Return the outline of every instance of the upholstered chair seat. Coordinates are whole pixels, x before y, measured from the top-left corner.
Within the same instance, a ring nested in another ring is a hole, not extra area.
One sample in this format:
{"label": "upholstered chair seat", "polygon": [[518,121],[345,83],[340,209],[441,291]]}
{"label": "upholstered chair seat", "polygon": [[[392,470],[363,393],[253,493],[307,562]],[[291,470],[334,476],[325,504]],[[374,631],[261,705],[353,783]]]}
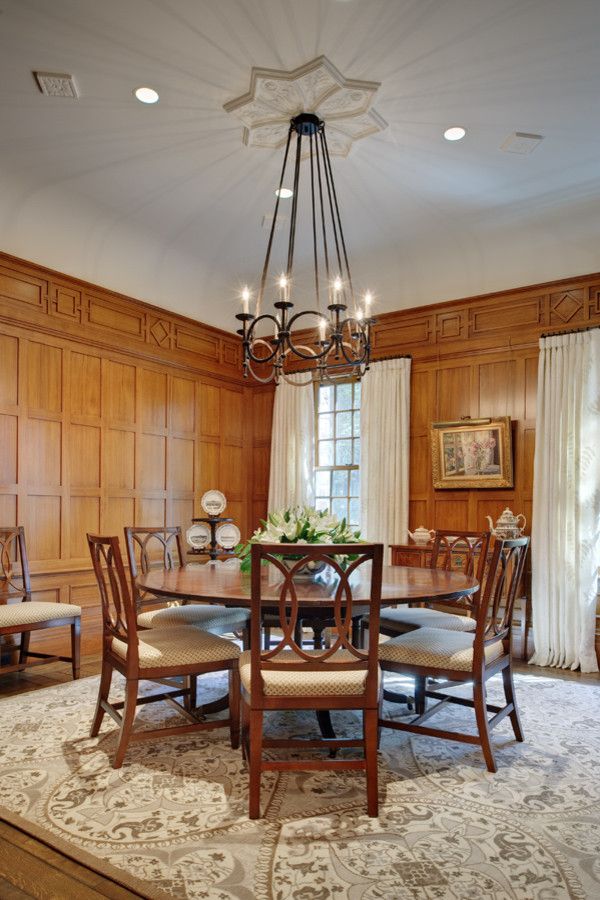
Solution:
{"label": "upholstered chair seat", "polygon": [[77,617],[81,616],[81,608],[73,604],[38,601],[23,602],[0,605],[0,628],[18,625],[28,625],[66,618]]}
{"label": "upholstered chair seat", "polygon": [[[298,697],[309,695],[317,697],[364,695],[367,674],[366,670],[358,671],[354,670],[332,671],[289,671],[262,671],[262,683],[265,696]],[[251,651],[244,651],[240,657],[240,676],[243,689],[251,695]],[[281,664],[295,664],[303,662],[302,658],[291,650],[283,651],[272,657],[272,661]],[[326,660],[324,666],[329,663],[352,662],[353,658],[349,652],[340,650]],[[318,660],[321,655],[321,651],[303,651],[308,655]]]}
{"label": "upholstered chair seat", "polygon": [[[466,633],[434,628],[420,628],[406,634],[398,636],[382,643],[379,648],[379,657],[381,661],[440,669],[449,669],[463,671],[468,671],[473,667],[474,636]],[[493,660],[502,656],[504,652],[502,644],[498,642],[485,647],[485,656],[486,664],[490,664]]]}
{"label": "upholstered chair seat", "polygon": [[[185,626],[178,628],[159,629],[138,634],[139,640],[138,647],[140,671],[162,667],[174,667],[208,663],[225,662],[236,659],[240,654],[239,648],[234,642],[197,629],[191,629]],[[128,645],[123,641],[113,638],[112,651],[123,660],[127,659]]]}
{"label": "upholstered chair seat", "polygon": [[439,628],[462,632],[474,632],[476,627],[476,619],[465,615],[461,615],[425,608],[406,608],[388,609],[381,611],[380,628],[385,634],[390,629],[401,631],[401,626],[406,626],[406,630],[425,627],[430,628]]}
{"label": "upholstered chair seat", "polygon": [[137,623],[140,628],[147,629],[155,629],[161,627],[180,627],[188,625],[194,625],[208,631],[214,631],[222,634],[240,627],[240,623],[248,623],[250,614],[249,610],[235,607],[228,608],[221,605],[210,605],[191,604],[183,606],[174,606],[142,612],[137,616]]}

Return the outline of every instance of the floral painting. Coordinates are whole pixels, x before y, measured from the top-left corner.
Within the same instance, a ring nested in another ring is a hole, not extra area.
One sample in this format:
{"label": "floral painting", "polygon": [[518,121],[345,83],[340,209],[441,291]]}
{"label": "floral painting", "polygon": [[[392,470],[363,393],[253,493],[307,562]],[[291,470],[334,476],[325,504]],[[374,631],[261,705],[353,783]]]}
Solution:
{"label": "floral painting", "polygon": [[434,423],[431,429],[432,465],[434,488],[479,488],[513,487],[511,435],[510,418],[503,417],[498,419],[461,420],[460,422]]}

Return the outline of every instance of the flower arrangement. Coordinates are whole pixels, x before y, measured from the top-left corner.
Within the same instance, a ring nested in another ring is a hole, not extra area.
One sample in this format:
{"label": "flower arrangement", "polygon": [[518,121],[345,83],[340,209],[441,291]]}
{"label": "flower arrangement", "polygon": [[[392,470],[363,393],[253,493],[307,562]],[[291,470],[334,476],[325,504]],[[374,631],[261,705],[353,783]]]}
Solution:
{"label": "flower arrangement", "polygon": [[491,453],[496,445],[496,439],[488,432],[488,436],[479,440],[473,440],[469,446],[469,450],[475,462],[475,468],[478,473],[484,472],[491,458]]}
{"label": "flower arrangement", "polygon": [[[269,513],[266,521],[261,520],[261,525],[247,542],[240,543],[236,548],[236,554],[241,560],[241,571],[251,571],[251,545],[256,543],[307,544],[338,544],[361,543],[360,530],[353,531],[347,524],[345,519],[340,520],[327,511],[305,506],[297,506]],[[355,558],[346,556],[341,562],[342,565]]]}

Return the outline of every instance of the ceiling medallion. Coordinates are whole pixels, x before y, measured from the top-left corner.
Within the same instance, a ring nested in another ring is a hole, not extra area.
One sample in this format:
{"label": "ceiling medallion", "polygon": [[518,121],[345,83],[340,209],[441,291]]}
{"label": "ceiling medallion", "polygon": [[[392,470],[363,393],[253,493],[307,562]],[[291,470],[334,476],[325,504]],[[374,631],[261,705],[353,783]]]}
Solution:
{"label": "ceiling medallion", "polygon": [[243,141],[246,145],[269,148],[280,148],[286,144],[290,118],[308,110],[326,120],[328,125],[328,142],[330,155],[346,157],[355,141],[383,130],[387,127],[387,122],[370,106],[379,87],[379,83],[344,78],[335,66],[323,55],[294,70],[288,71],[260,68],[252,68],[250,90],[245,94],[225,104],[224,109],[241,120],[244,126]]}
{"label": "ceiling medallion", "polygon": [[[246,123],[247,143],[271,140],[266,146],[285,148],[266,254],[254,312],[250,310],[251,293],[247,287],[242,293],[242,312],[235,317],[241,322],[245,378],[249,375],[262,382],[285,380],[295,366],[308,374],[303,384],[313,380],[326,381],[351,375],[360,378],[369,367],[371,347],[371,295],[368,291],[359,302],[355,297],[330,157],[329,132],[320,113],[330,110],[334,129],[342,121],[360,123],[353,133],[347,129],[339,145],[339,155],[346,155],[353,140],[384,127],[376,122],[377,113],[368,109],[378,84],[345,80],[325,58],[321,58],[291,73],[274,73],[268,70],[253,70],[249,94],[227,105],[229,111],[235,110]],[[311,223],[315,308],[294,313],[292,298],[296,288],[292,276],[301,180],[310,201],[305,207],[304,220]],[[285,268],[279,279],[279,292],[272,312],[261,312],[270,264],[282,189],[292,145],[295,152],[293,167],[293,190]]]}

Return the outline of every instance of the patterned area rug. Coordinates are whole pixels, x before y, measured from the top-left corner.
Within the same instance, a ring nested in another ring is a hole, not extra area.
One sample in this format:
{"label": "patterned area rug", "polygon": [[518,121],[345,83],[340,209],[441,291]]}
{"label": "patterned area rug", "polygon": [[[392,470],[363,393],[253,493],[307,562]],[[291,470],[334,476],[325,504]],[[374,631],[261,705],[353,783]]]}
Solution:
{"label": "patterned area rug", "polygon": [[[488,775],[478,750],[467,745],[385,731],[380,766],[381,815],[374,821],[365,816],[364,780],[360,773],[269,773],[263,777],[263,821],[247,820],[247,779],[240,753],[228,747],[226,730],[132,744],[122,770],[112,770],[108,758],[116,746],[113,722],[105,721],[99,739],[87,738],[98,681],[92,678],[0,701],[0,815],[109,874],[118,871],[145,896],[237,900],[380,900],[512,898],[551,900],[600,897],[600,687],[523,675],[516,680],[527,742],[516,745],[507,721],[494,732],[499,773]],[[277,713],[277,728],[291,733],[315,728],[312,715],[299,716]],[[138,723],[178,716],[167,703],[142,709]],[[354,732],[359,721],[350,714],[333,714],[338,733]],[[456,726],[469,720],[469,711],[456,706],[444,714]],[[209,688],[220,690],[215,678]]]}

